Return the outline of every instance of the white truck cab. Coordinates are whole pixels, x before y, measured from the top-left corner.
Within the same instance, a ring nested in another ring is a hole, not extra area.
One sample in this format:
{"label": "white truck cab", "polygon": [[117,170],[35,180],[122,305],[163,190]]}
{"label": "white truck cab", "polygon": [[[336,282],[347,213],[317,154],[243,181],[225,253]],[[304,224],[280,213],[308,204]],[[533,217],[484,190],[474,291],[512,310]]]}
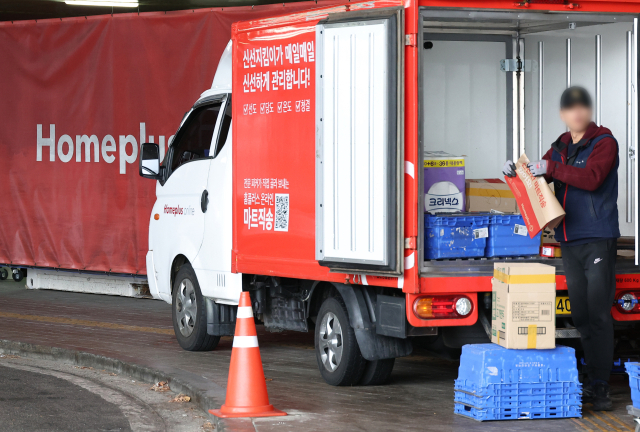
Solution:
{"label": "white truck cab", "polygon": [[[232,227],[232,148],[231,90],[231,41],[223,53],[211,87],[205,91],[185,115],[160,167],[158,144],[143,144],[140,171],[143,177],[157,179],[156,193],[157,199],[151,214],[149,234],[149,250],[146,257],[149,285],[152,296],[173,304],[174,327],[181,345],[186,349],[212,348],[219,339],[206,334],[206,299],[222,305],[237,305],[242,287],[242,275],[231,271]],[[204,324],[198,328],[199,321]]]}

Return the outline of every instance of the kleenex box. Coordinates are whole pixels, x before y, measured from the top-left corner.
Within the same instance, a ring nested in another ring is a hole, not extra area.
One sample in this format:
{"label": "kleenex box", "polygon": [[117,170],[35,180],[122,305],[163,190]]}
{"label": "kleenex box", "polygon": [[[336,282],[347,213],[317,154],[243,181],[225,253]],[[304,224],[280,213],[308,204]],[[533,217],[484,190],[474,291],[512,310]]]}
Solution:
{"label": "kleenex box", "polygon": [[465,207],[465,164],[464,157],[451,155],[445,152],[439,151],[425,151],[424,156],[424,181],[425,203],[425,212],[435,213],[438,212],[453,212],[464,211]]}

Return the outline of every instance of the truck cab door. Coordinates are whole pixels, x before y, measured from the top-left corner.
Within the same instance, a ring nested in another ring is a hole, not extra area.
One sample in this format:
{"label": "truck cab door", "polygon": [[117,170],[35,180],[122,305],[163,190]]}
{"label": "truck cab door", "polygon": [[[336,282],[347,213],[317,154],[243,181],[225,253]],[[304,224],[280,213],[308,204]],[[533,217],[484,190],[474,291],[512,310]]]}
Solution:
{"label": "truck cab door", "polygon": [[163,163],[165,170],[164,180],[156,189],[157,200],[154,209],[154,218],[151,222],[150,235],[150,244],[158,277],[159,293],[171,294],[170,273],[173,260],[179,255],[183,255],[188,260],[193,263],[202,245],[204,233],[204,223],[208,200],[207,184],[211,162],[212,139],[222,104],[222,97],[197,103],[184,120],[171,145]]}
{"label": "truck cab door", "polygon": [[231,108],[232,94],[224,95],[220,118],[214,132],[211,153],[212,157],[208,179],[209,202],[208,209],[204,216],[204,239],[198,256],[193,264],[194,269],[197,275],[203,296],[214,299],[217,303],[237,304],[242,288],[242,273],[232,273],[233,223],[232,198],[233,194],[232,139],[232,112]]}
{"label": "truck cab door", "polygon": [[403,201],[403,179],[401,164],[403,160],[403,81],[404,71],[403,8],[395,7],[331,14],[316,26],[317,55],[316,84],[316,258],[320,264],[336,271],[391,275],[402,275]]}

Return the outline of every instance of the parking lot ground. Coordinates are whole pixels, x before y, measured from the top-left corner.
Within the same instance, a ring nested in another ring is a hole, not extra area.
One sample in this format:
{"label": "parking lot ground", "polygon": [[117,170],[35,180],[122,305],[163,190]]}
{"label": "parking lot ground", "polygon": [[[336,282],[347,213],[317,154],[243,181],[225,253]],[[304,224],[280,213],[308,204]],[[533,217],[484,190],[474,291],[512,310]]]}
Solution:
{"label": "parking lot ground", "polygon": [[148,383],[133,380],[129,377],[90,367],[78,366],[51,360],[45,360],[4,354],[0,359],[0,431],[15,432],[50,431],[72,431],[189,432],[202,429],[212,423],[183,395],[178,395],[170,391],[162,392],[153,391]]}
{"label": "parking lot ground", "polygon": [[[387,385],[372,387],[333,387],[325,384],[318,372],[311,333],[268,333],[259,325],[258,335],[270,399],[274,406],[289,413],[288,417],[226,420],[219,422],[216,430],[265,432],[270,431],[470,431],[633,431],[633,421],[624,408],[631,402],[626,375],[614,376],[612,386],[614,411],[607,413],[592,412],[586,404],[583,419],[488,422],[480,423],[453,414],[453,382],[457,375],[458,362],[437,358],[418,348],[410,357],[398,359],[390,381]],[[224,401],[232,338],[223,338],[215,351],[194,353],[181,350],[173,335],[170,306],[160,301],[64,292],[27,290],[22,283],[0,281],[0,340],[60,348],[102,356],[153,370],[178,382],[189,383],[191,389],[200,392],[195,400],[202,400],[201,407],[219,407]]]}

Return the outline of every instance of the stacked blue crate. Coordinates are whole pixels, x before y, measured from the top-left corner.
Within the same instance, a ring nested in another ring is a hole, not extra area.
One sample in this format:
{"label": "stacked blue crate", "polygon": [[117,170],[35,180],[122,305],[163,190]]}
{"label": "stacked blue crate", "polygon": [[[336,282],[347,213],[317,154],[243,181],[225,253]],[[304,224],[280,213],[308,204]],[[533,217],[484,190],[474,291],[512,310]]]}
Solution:
{"label": "stacked blue crate", "polygon": [[548,350],[510,350],[495,344],[464,345],[460,360],[459,375],[455,383],[455,413],[480,421],[493,420],[581,417],[581,386],[579,382],[574,349],[561,346]]}
{"label": "stacked blue crate", "polygon": [[487,240],[486,253],[486,257],[521,256],[526,256],[539,255],[541,242],[541,231],[531,239],[529,235],[523,219],[522,215],[499,214],[501,215],[491,215],[489,223],[489,236]]}
{"label": "stacked blue crate", "polygon": [[631,389],[631,396],[634,409],[635,408],[640,409],[640,363],[636,362],[628,362],[624,364],[629,377],[629,382]]}
{"label": "stacked blue crate", "polygon": [[425,214],[425,259],[464,258],[483,257],[485,253],[486,241],[488,235],[489,215],[455,214]]}

